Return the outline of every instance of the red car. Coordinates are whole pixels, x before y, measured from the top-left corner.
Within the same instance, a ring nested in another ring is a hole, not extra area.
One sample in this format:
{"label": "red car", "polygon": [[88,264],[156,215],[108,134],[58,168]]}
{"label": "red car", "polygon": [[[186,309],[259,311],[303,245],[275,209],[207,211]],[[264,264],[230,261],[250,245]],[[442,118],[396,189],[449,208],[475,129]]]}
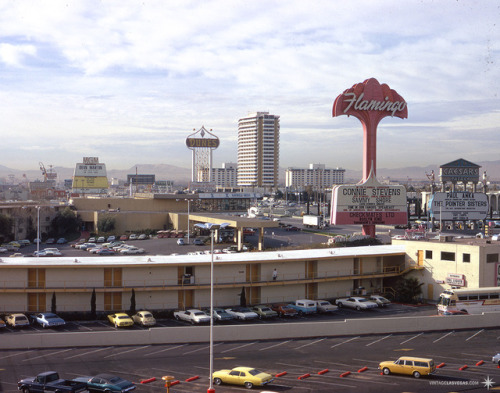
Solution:
{"label": "red car", "polygon": [[277,312],[279,317],[293,317],[298,315],[298,314],[297,310],[289,306],[289,304],[281,303],[279,304],[273,304],[271,308],[272,308],[273,311]]}

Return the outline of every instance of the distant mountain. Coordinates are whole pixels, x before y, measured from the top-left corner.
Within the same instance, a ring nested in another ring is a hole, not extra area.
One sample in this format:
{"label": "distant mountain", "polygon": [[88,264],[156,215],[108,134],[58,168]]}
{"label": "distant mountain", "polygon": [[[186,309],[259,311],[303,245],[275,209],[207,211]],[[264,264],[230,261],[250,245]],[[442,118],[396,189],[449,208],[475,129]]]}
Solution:
{"label": "distant mountain", "polygon": [[[191,169],[167,164],[137,164],[128,169],[119,170],[107,168],[108,178],[126,179],[128,174],[135,174],[137,169],[137,174],[154,174],[157,180],[172,180],[178,185],[187,185],[191,177]],[[436,181],[439,181],[439,165],[430,165],[422,167],[384,168],[377,168],[377,177],[380,179],[388,178],[394,181],[405,183],[409,181],[424,181],[428,180],[426,174],[430,174],[432,170],[434,170]],[[24,178],[30,181],[42,180],[42,172],[38,169],[25,171],[9,168],[0,164],[0,179],[8,179],[9,175],[13,175],[19,183]],[[485,170],[490,181],[500,181],[500,160],[494,161],[475,162],[481,166],[481,176]],[[52,168],[58,175],[59,182],[65,179],[71,179],[75,168],[57,167]],[[346,182],[350,183],[360,181],[362,177],[362,171],[346,169],[345,178]],[[283,183],[285,168],[280,168],[280,178]]]}

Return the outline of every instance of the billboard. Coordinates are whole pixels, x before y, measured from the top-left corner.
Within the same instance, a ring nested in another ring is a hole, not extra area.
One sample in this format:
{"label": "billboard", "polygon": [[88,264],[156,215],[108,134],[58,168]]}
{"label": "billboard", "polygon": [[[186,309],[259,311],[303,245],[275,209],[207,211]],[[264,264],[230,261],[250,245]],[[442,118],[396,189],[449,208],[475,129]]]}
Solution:
{"label": "billboard", "polygon": [[433,195],[429,201],[429,209],[431,218],[438,220],[451,221],[469,221],[482,220],[486,219],[489,209],[487,195],[483,193],[465,192],[438,192]]}
{"label": "billboard", "polygon": [[407,211],[406,190],[404,186],[398,185],[384,185],[378,182],[377,179],[371,176],[368,180],[361,184],[355,185],[343,185],[335,186],[332,190],[332,200],[331,223],[335,225],[343,225],[356,224],[367,225],[384,224],[393,225],[400,224],[404,225],[407,224]]}

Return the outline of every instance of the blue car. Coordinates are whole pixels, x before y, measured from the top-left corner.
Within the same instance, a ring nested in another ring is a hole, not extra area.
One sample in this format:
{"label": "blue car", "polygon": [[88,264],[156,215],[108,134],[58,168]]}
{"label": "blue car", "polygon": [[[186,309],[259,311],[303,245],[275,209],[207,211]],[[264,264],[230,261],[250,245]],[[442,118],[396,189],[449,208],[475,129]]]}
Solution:
{"label": "blue car", "polygon": [[120,377],[109,374],[103,374],[99,374],[93,377],[80,377],[73,379],[73,381],[82,382],[87,382],[87,389],[91,392],[128,392],[133,390],[137,387],[133,383]]}
{"label": "blue car", "polygon": [[32,321],[40,325],[44,328],[49,328],[63,326],[65,325],[65,321],[54,313],[38,313],[31,316]]}

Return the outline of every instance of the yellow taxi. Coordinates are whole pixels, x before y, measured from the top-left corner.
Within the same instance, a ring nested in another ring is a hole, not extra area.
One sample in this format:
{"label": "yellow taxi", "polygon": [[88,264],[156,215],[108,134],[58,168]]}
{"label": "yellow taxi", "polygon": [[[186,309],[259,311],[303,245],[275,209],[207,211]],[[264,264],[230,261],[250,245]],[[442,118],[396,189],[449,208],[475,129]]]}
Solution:
{"label": "yellow taxi", "polygon": [[384,375],[388,375],[392,373],[399,374],[411,375],[416,378],[429,375],[435,372],[436,368],[433,359],[428,358],[410,357],[404,356],[395,361],[384,361],[379,364],[379,368],[383,373]]}
{"label": "yellow taxi", "polygon": [[272,382],[275,379],[269,374],[250,367],[237,367],[230,370],[220,370],[213,373],[213,381],[215,385],[220,385],[223,383],[237,385],[242,385],[249,389],[250,389],[254,386],[263,386]]}

